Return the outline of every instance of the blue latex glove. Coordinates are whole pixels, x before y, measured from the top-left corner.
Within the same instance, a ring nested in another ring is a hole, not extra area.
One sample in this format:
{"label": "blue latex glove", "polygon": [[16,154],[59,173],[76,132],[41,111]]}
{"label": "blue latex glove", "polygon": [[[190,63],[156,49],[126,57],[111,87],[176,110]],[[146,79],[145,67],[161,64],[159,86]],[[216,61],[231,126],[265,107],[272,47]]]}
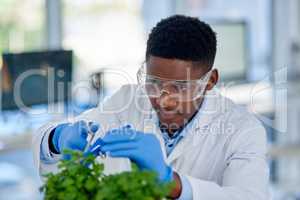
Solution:
{"label": "blue latex glove", "polygon": [[173,180],[173,173],[171,168],[165,163],[162,152],[160,144],[158,140],[155,135],[151,134],[146,134],[140,131],[136,131],[129,127],[119,129],[115,129],[106,133],[105,137],[102,139],[100,138],[91,146],[90,151],[96,155],[104,153],[112,157],[125,157],[136,163],[139,168],[143,170],[149,170],[157,172],[159,179],[163,182],[168,182]]}
{"label": "blue latex glove", "polygon": [[[63,152],[64,149],[77,150],[83,151],[85,147],[87,144],[87,138],[89,131],[89,129],[93,135],[99,129],[99,125],[97,123],[91,122],[88,123],[84,121],[79,121],[73,124],[67,123],[69,124],[62,124],[57,127],[56,127],[52,140],[54,147],[59,153]],[[69,155],[63,155],[63,159],[70,159]]]}

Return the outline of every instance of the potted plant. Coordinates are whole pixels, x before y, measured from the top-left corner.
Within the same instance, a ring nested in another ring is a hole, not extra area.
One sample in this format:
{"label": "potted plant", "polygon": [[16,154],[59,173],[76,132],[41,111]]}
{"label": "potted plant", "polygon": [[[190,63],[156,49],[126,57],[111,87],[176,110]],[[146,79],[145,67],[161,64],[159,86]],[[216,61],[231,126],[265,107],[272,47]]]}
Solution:
{"label": "potted plant", "polygon": [[133,171],[110,175],[103,175],[104,166],[96,161],[96,157],[92,155],[84,156],[82,152],[76,151],[68,151],[64,153],[71,154],[71,160],[61,160],[58,167],[59,168],[59,172],[55,174],[51,173],[45,175],[46,181],[44,185],[39,189],[45,193],[45,200],[117,200],[121,199],[132,200],[152,200],[165,199],[170,192],[173,186],[173,183],[164,184],[158,181],[156,173],[149,171],[140,171],[135,165],[131,166]]}

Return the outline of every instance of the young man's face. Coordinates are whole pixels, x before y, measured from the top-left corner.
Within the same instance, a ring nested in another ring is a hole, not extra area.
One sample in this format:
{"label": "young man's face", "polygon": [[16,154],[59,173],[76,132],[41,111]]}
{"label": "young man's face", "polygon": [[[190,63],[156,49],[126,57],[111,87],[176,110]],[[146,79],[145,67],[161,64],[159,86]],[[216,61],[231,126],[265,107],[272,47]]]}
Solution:
{"label": "young man's face", "polygon": [[[178,98],[174,98],[174,96],[178,97],[175,90],[173,89],[177,86],[168,83],[161,85],[161,95],[158,97],[149,96],[149,98],[153,107],[156,111],[158,115],[160,122],[168,127],[168,130],[177,129],[185,123],[194,114],[201,104],[203,100],[203,97],[199,97],[195,99],[183,100],[183,101]],[[159,77],[163,79],[172,80],[197,80],[205,76],[209,70],[207,67],[195,66],[194,62],[180,60],[176,59],[167,59],[159,57],[151,56],[150,57],[147,62],[147,74],[152,76]],[[213,70],[209,77],[207,78],[209,85],[204,87],[203,92],[210,89],[214,86],[218,79],[218,74],[216,70]]]}

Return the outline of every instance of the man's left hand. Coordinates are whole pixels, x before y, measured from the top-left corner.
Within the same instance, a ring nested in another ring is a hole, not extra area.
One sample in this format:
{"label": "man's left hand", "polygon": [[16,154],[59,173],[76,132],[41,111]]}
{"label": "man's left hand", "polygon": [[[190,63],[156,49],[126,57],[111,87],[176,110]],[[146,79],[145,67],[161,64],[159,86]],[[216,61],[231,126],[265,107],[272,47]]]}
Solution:
{"label": "man's left hand", "polygon": [[[130,127],[124,127],[119,129],[115,129],[107,132],[105,136],[101,139],[100,137],[91,147],[90,150],[94,150],[91,152],[96,155],[100,153],[104,153],[112,157],[125,157],[136,163],[139,168],[143,170],[151,170],[157,172],[159,179],[163,182],[169,182],[173,180],[173,172],[171,168],[166,164],[164,160],[163,155],[161,148],[160,143],[155,135],[151,134],[146,134],[142,132],[134,130]],[[99,148],[96,148],[98,144]]]}

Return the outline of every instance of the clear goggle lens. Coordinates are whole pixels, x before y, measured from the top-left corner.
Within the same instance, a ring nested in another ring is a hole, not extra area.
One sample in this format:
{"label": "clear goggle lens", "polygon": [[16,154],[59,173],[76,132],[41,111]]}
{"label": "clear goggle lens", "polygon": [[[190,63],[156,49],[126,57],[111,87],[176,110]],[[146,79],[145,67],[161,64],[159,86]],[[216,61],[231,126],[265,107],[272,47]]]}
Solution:
{"label": "clear goggle lens", "polygon": [[211,73],[211,71],[207,72],[201,79],[195,80],[168,80],[159,78],[151,75],[147,75],[144,70],[140,69],[137,75],[138,83],[146,92],[150,98],[157,98],[161,97],[165,93],[170,97],[175,99],[179,101],[192,101],[203,96],[204,91]]}

